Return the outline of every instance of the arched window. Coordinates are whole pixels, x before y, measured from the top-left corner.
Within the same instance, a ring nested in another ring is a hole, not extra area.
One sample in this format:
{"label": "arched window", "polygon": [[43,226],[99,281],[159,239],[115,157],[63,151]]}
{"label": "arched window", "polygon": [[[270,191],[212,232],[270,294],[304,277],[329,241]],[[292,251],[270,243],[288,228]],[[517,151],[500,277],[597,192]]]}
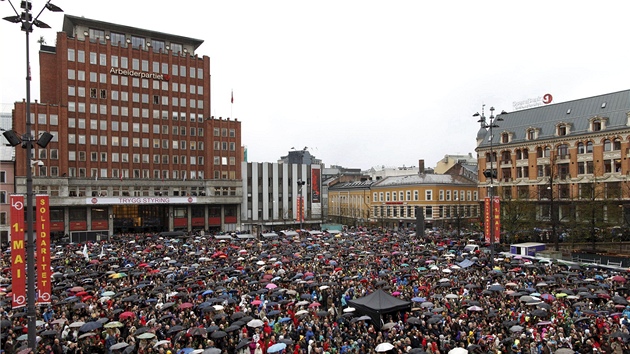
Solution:
{"label": "arched window", "polygon": [[593,153],[593,143],[590,141],[589,140],[586,144],[586,153]]}
{"label": "arched window", "polygon": [[612,151],[612,144],[610,140],[609,139],[605,139],[603,144],[604,148],[604,151]]}
{"label": "arched window", "polygon": [[566,144],[562,144],[557,147],[557,152],[558,158],[563,159],[569,158],[568,157],[568,145]]}
{"label": "arched window", "polygon": [[551,151],[550,147],[546,146],[548,147],[545,147],[544,152],[544,157],[550,157],[550,151]]}
{"label": "arched window", "polygon": [[517,160],[521,160],[522,158],[522,153],[520,149],[518,149],[515,151],[516,157]]}
{"label": "arched window", "polygon": [[577,153],[580,154],[584,154],[586,150],[585,151],[585,147],[584,143],[580,142],[577,145]]}
{"label": "arched window", "polygon": [[621,141],[617,138],[616,137],[613,141],[613,145],[612,148],[614,151],[618,151],[621,150]]}

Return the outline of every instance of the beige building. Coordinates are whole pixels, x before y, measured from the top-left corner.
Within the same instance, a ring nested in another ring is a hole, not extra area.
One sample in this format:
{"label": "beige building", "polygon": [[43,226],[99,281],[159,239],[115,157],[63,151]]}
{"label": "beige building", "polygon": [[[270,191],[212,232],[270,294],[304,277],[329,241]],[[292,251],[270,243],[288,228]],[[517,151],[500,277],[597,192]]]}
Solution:
{"label": "beige building", "polygon": [[333,221],[351,226],[355,225],[376,226],[388,228],[415,228],[417,213],[421,208],[424,217],[425,227],[442,227],[449,228],[459,226],[467,228],[478,222],[480,213],[478,199],[478,193],[476,181],[457,175],[446,174],[442,175],[421,173],[412,175],[388,177],[378,181],[357,182],[338,184],[329,188],[329,218]]}

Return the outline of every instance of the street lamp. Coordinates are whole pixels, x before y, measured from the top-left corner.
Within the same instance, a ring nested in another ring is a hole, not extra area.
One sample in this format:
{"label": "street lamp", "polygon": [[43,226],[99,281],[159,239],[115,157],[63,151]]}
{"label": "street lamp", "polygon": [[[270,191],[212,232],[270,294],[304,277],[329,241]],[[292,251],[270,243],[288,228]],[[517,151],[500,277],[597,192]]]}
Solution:
{"label": "street lamp", "polygon": [[35,240],[33,230],[34,217],[33,204],[33,178],[31,162],[31,154],[34,142],[45,148],[53,137],[50,133],[43,133],[37,141],[31,134],[30,86],[31,76],[30,64],[29,35],[33,30],[33,26],[45,28],[51,27],[38,19],[45,9],[54,12],[62,12],[62,9],[53,4],[48,0],[34,19],[31,15],[32,5],[30,0],[22,0],[20,5],[22,12],[18,13],[13,3],[8,0],[16,16],[3,17],[5,21],[21,24],[21,30],[25,32],[26,46],[26,118],[25,131],[21,138],[13,130],[2,133],[13,147],[21,144],[26,150],[26,165],[27,169],[26,184],[27,193],[25,202],[27,230],[26,238],[27,258],[27,306],[28,346],[33,352],[37,352],[36,333],[35,284]]}
{"label": "street lamp", "polygon": [[457,201],[456,213],[457,229],[457,238],[459,239],[461,236],[461,228],[460,209],[460,198],[455,198],[455,201]]}
{"label": "street lamp", "polygon": [[477,113],[473,114],[473,117],[479,117],[478,121],[481,125],[481,128],[489,130],[490,136],[489,140],[490,150],[490,169],[485,169],[483,173],[486,178],[490,178],[489,188],[487,194],[490,200],[491,205],[490,210],[490,225],[489,229],[490,233],[490,244],[491,256],[490,263],[492,268],[494,265],[494,245],[495,241],[494,228],[494,212],[493,185],[494,181],[497,177],[497,171],[494,165],[496,159],[494,155],[493,146],[494,135],[493,134],[493,129],[500,127],[495,123],[503,120],[502,115],[508,114],[505,110],[495,116],[494,114],[495,108],[490,106],[490,116],[486,118],[484,110],[485,104],[482,107],[482,114]]}
{"label": "street lamp", "polygon": [[304,199],[302,195],[302,188],[306,183],[307,182],[300,179],[299,178],[297,182],[298,190],[298,196],[300,203],[300,207],[298,211],[299,215],[298,216],[300,223],[300,233],[301,231],[303,226],[304,214]]}

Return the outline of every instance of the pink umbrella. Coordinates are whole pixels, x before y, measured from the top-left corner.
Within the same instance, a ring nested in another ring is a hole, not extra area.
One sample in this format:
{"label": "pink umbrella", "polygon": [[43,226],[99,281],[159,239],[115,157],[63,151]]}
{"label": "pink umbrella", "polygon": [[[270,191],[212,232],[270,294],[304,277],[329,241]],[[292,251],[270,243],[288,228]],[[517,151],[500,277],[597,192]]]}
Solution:
{"label": "pink umbrella", "polygon": [[179,309],[185,309],[192,308],[193,306],[193,304],[189,302],[186,302],[182,303],[179,307]]}
{"label": "pink umbrella", "polygon": [[402,292],[396,291],[392,293],[392,296],[399,296],[401,293]]}
{"label": "pink umbrella", "polygon": [[309,307],[310,308],[318,307],[322,305],[321,304],[317,302],[314,302],[310,304]]}
{"label": "pink umbrella", "polygon": [[273,283],[269,283],[264,287],[267,289],[273,289],[277,288],[277,285]]}
{"label": "pink umbrella", "polygon": [[250,303],[253,305],[259,305],[263,302],[260,300],[254,300]]}

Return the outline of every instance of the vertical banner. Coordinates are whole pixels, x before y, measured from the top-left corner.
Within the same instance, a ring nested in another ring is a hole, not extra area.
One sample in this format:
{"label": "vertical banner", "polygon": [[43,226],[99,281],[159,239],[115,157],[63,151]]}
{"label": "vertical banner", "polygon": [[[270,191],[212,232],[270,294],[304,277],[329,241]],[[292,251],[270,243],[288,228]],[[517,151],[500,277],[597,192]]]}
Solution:
{"label": "vertical banner", "polygon": [[36,195],[36,253],[37,285],[38,295],[37,299],[39,304],[48,304],[51,300],[51,273],[50,268],[51,264],[50,233],[49,196],[45,195]]}
{"label": "vertical banner", "polygon": [[12,287],[12,308],[18,308],[26,306],[26,288],[25,259],[26,255],[24,238],[25,234],[24,230],[25,226],[24,217],[24,195],[10,195],[11,210],[10,214],[11,232],[11,257]]}
{"label": "vertical banner", "polygon": [[496,243],[500,243],[501,234],[500,219],[501,215],[500,210],[500,200],[498,196],[494,196],[493,199],[493,208],[492,212],[493,214],[494,242]]}
{"label": "vertical banner", "polygon": [[490,199],[489,197],[485,197],[484,202],[484,233],[485,243],[490,243],[491,241],[491,206]]}
{"label": "vertical banner", "polygon": [[312,203],[321,203],[321,170],[318,168],[312,168],[311,171],[311,195]]}
{"label": "vertical banner", "polygon": [[299,195],[297,199],[297,217],[296,221],[299,222],[303,222],[304,220],[304,199],[302,195]]}

